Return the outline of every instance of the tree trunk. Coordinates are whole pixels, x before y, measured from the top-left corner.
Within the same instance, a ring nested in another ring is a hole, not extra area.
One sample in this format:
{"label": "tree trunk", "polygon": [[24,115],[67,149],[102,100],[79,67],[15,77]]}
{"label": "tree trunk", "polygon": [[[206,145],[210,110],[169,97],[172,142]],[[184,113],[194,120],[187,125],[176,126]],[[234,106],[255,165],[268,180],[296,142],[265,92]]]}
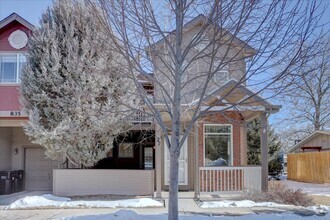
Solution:
{"label": "tree trunk", "polygon": [[320,130],[321,125],[320,124],[320,108],[321,107],[317,106],[315,108],[316,113],[315,111],[315,116],[314,127],[315,131]]}
{"label": "tree trunk", "polygon": [[168,216],[168,220],[178,220],[178,173],[179,163],[178,159],[180,155],[180,148],[181,150],[180,141],[181,117],[181,91],[182,63],[183,63],[182,56],[182,47],[183,25],[183,0],[176,1],[176,7],[175,11],[176,15],[176,24],[175,51],[175,60],[177,61],[175,64],[175,85],[173,98],[172,111],[173,116],[172,119],[172,131],[170,151],[170,170],[169,193],[169,201]]}
{"label": "tree trunk", "polygon": [[178,220],[178,171],[179,163],[178,159],[179,157],[175,152],[171,152],[170,155],[170,171],[169,190],[169,195],[168,214],[168,220]]}

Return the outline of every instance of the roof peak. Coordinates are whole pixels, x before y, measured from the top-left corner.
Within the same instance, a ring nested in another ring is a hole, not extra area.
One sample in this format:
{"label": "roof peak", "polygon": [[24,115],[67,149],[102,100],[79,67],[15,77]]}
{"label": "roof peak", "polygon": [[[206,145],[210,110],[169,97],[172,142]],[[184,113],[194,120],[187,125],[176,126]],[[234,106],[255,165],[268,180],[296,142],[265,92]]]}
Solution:
{"label": "roof peak", "polygon": [[29,29],[32,30],[34,29],[34,25],[33,25],[22,17],[15,12],[11,13],[11,14],[0,21],[0,29],[6,26],[11,23],[11,22],[16,21],[23,25]]}

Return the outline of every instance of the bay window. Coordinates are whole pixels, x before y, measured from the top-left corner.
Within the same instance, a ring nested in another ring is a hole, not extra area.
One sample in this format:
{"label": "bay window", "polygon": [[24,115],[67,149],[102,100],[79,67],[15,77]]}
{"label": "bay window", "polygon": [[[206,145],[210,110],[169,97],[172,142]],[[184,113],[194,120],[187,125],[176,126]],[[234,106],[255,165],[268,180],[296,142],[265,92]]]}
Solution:
{"label": "bay window", "polygon": [[232,165],[232,126],[230,125],[214,124],[204,125],[204,142],[205,148],[204,152],[205,166],[227,166]]}
{"label": "bay window", "polygon": [[20,77],[23,69],[26,64],[26,56],[23,54],[9,53],[5,53],[7,54],[0,54],[0,83],[19,83],[20,81]]}

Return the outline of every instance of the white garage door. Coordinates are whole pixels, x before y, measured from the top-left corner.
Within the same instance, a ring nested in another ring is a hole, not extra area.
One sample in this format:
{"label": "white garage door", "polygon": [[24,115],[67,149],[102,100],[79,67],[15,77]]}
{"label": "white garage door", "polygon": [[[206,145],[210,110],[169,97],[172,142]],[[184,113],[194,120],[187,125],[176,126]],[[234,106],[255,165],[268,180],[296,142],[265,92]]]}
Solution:
{"label": "white garage door", "polygon": [[59,162],[46,158],[45,154],[45,150],[41,148],[27,148],[25,155],[25,172],[26,190],[35,190],[48,191],[52,190],[52,169],[57,168]]}

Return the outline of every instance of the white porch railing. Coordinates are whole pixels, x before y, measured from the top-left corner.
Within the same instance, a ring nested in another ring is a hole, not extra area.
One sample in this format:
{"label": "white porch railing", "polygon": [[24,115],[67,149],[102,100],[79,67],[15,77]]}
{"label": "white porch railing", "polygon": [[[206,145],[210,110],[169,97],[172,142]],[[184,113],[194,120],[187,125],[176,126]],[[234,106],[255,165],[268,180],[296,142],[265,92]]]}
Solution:
{"label": "white porch railing", "polygon": [[200,181],[200,192],[203,193],[216,192],[214,193],[223,192],[242,192],[248,190],[261,190],[261,167],[245,167],[199,167]]}
{"label": "white porch railing", "polygon": [[132,123],[135,124],[146,123],[150,124],[151,123],[154,121],[154,118],[145,113],[137,111],[138,112],[136,112],[131,116],[127,119]]}

